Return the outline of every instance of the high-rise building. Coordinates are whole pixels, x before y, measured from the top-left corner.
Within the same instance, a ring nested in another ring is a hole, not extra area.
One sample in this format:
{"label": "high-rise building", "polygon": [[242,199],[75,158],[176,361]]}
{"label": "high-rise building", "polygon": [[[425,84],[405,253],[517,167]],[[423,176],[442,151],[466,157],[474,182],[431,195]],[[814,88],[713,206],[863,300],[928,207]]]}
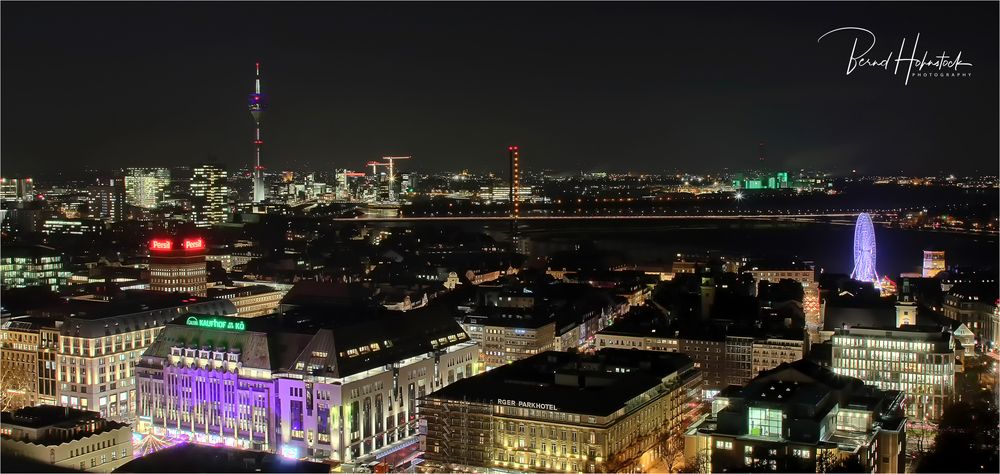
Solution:
{"label": "high-rise building", "polygon": [[933,278],[939,273],[946,270],[945,251],[935,251],[925,250],[923,253],[922,278]]}
{"label": "high-rise building", "polygon": [[[170,322],[138,364],[140,433],[174,437],[184,435],[194,443],[218,444],[277,453],[290,457],[343,463],[345,473],[360,464],[383,460],[396,451],[416,452],[419,445],[420,421],[416,401],[430,393],[477,373],[477,347],[446,312],[422,310],[404,312],[339,306],[335,318],[327,307],[305,307],[288,310],[282,315],[245,319],[189,314]],[[204,387],[192,392],[191,386]]]}
{"label": "high-rise building", "polygon": [[520,175],[519,152],[519,146],[508,146],[508,157],[509,165],[508,186],[510,206],[511,230],[511,240],[515,247],[517,246],[517,223],[520,213]]}
{"label": "high-rise building", "polygon": [[20,178],[14,178],[0,177],[0,201],[28,201],[33,200],[35,196],[34,191],[34,184],[32,178],[28,177]]}
{"label": "high-rise building", "polygon": [[119,177],[109,180],[107,184],[88,187],[88,192],[90,195],[90,217],[101,219],[113,222],[117,222],[123,220],[125,201],[125,191],[124,178]]}
{"label": "high-rise building", "polygon": [[170,171],[166,168],[126,168],[124,172],[125,197],[128,204],[145,209],[155,209],[163,199],[164,192],[170,182]]}
{"label": "high-rise building", "polygon": [[150,256],[149,266],[150,274],[150,289],[157,291],[190,293],[196,295],[204,296],[207,288],[207,270],[205,254],[206,246],[203,237],[168,237],[151,239],[149,244]]}
{"label": "high-rise building", "polygon": [[213,224],[223,223],[228,220],[228,212],[227,203],[229,190],[227,182],[227,171],[219,165],[213,164],[203,164],[194,168],[190,187],[192,199],[192,210],[193,220],[196,227],[209,227]]}
{"label": "high-rise building", "polygon": [[896,390],[906,393],[906,414],[916,420],[937,421],[945,408],[955,400],[956,345],[952,334],[938,327],[905,325],[895,329],[856,327],[847,327],[836,330],[833,337],[832,366],[835,373],[858,378],[883,390]]}
{"label": "high-rise building", "polygon": [[594,354],[545,352],[459,382],[429,395],[421,401],[420,414],[426,419],[425,464],[436,472],[451,472],[475,470],[514,472],[649,472],[662,459],[674,454],[665,449],[665,440],[678,435],[697,413],[700,373],[687,355],[638,350],[604,349]]}
{"label": "high-rise building", "polygon": [[856,462],[856,472],[889,473],[902,472],[905,465],[905,453],[907,420],[902,411],[903,395],[900,391],[882,390],[865,384],[859,379],[840,375],[811,361],[799,360],[762,373],[745,385],[725,389],[713,399],[710,413],[692,425],[685,434],[685,459],[708,472],[829,472],[835,466],[849,460]]}

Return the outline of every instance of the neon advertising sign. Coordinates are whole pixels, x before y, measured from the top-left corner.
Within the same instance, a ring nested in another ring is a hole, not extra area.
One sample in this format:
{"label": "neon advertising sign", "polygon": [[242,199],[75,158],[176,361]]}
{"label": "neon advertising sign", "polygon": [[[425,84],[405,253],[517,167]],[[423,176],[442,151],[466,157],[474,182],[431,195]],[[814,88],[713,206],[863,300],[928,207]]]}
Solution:
{"label": "neon advertising sign", "polygon": [[217,318],[199,318],[195,316],[191,316],[186,319],[186,326],[192,326],[213,329],[219,329],[241,331],[245,331],[245,322],[241,321],[234,321]]}
{"label": "neon advertising sign", "polygon": [[168,251],[172,250],[173,244],[172,240],[166,239],[150,239],[149,249],[159,251]]}
{"label": "neon advertising sign", "polygon": [[[158,251],[165,252],[174,250],[174,243],[173,239],[167,238],[155,238],[150,240],[149,245],[149,249],[153,251]],[[202,250],[206,247],[203,237],[185,239],[181,242],[179,248],[188,251]]]}

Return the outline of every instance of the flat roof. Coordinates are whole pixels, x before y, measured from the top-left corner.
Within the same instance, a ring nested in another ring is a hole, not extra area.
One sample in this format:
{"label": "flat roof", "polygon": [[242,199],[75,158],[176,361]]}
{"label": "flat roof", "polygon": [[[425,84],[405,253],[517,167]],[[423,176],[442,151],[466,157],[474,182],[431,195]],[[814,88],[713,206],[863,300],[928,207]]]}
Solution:
{"label": "flat roof", "polygon": [[595,354],[588,354],[548,351],[451,384],[429,395],[429,399],[478,401],[484,403],[598,416],[607,416],[625,407],[626,402],[659,385],[663,379],[675,373],[695,375],[693,361],[687,355],[654,351],[615,349],[603,349]]}

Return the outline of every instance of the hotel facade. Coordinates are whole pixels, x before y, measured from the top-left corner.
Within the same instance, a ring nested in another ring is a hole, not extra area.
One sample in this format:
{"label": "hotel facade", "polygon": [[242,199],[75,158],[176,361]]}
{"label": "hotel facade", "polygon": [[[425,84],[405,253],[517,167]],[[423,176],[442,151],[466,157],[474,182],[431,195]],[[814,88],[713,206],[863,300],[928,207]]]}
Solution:
{"label": "hotel facade", "polygon": [[426,467],[434,471],[449,471],[475,469],[527,472],[646,472],[666,455],[667,438],[680,435],[699,400],[700,373],[686,355],[634,350],[606,349],[592,355],[548,351],[504,366],[452,385],[421,399],[421,416],[426,419],[427,429],[423,448]]}

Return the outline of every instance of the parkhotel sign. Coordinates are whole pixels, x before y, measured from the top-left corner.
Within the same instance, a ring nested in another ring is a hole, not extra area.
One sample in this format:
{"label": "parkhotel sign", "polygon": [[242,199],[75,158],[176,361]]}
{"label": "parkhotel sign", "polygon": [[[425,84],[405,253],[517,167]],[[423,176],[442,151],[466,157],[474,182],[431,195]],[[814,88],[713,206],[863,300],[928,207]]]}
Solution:
{"label": "parkhotel sign", "polygon": [[560,411],[554,404],[530,402],[517,400],[497,399],[497,403],[498,405],[533,409],[555,411]]}

